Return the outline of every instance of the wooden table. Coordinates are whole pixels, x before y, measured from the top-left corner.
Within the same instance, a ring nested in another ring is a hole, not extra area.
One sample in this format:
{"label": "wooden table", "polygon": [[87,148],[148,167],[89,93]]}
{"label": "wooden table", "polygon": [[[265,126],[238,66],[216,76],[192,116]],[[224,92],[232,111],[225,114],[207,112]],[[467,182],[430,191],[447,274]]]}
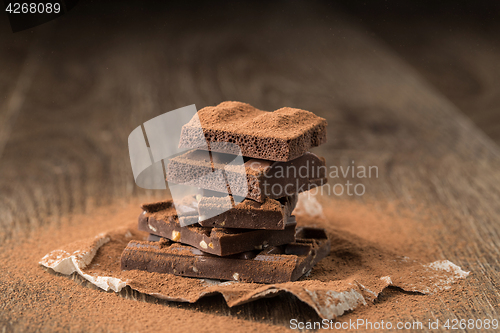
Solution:
{"label": "wooden table", "polygon": [[[165,8],[137,8],[131,5],[101,7],[81,2],[73,11],[57,20],[31,30],[12,34],[5,19],[0,26],[0,213],[0,240],[34,232],[47,225],[56,224],[69,213],[87,213],[98,206],[105,206],[124,199],[137,201],[165,195],[159,192],[142,190],[135,185],[130,166],[127,145],[128,134],[141,123],[167,111],[194,103],[199,108],[226,100],[244,101],[267,111],[288,105],[309,110],[329,120],[328,143],[314,150],[327,158],[329,165],[339,165],[351,160],[364,165],[376,165],[379,170],[379,178],[359,180],[368,188],[363,197],[343,196],[334,200],[355,200],[381,207],[390,202],[404,210],[418,213],[424,207],[434,213],[419,226],[436,230],[433,236],[441,245],[435,259],[446,258],[472,273],[474,278],[463,281],[463,287],[473,290],[466,307],[453,308],[445,303],[432,314],[440,318],[498,318],[499,295],[500,207],[500,150],[497,144],[474,125],[449,98],[429,83],[422,74],[352,17],[337,9],[318,4],[307,6],[298,4],[285,9],[276,5],[262,5],[259,9],[241,6],[228,12],[211,10],[210,6]],[[316,314],[293,297],[283,295],[229,310],[218,297],[181,307],[257,320],[266,315],[275,324],[287,326],[289,318],[317,319]],[[0,332],[3,324],[9,332],[12,313],[0,311]]]}

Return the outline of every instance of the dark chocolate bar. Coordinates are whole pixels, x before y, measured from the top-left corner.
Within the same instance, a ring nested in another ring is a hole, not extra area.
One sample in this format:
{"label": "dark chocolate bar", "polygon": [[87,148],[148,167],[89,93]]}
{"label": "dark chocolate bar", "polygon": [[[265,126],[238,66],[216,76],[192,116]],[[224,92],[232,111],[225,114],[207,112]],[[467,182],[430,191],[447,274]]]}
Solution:
{"label": "dark chocolate bar", "polygon": [[[152,207],[160,206],[164,209],[152,212],[144,211],[139,217],[138,229],[149,233],[193,246],[205,252],[221,256],[225,256],[246,251],[257,249],[261,249],[268,246],[275,246],[289,243],[294,241],[296,224],[294,216],[289,217],[286,225],[283,230],[262,230],[219,228],[202,227],[197,224],[181,227],[172,201],[170,200],[160,204],[156,204]],[[198,215],[194,218],[198,219]]]}
{"label": "dark chocolate bar", "polygon": [[[285,228],[286,221],[291,214],[297,203],[298,197],[296,194],[291,196],[282,198],[278,200],[268,198],[262,203],[257,202],[250,199],[246,199],[234,206],[234,208],[227,210],[227,197],[202,196],[198,203],[199,219],[199,225],[206,227],[256,229],[281,230]],[[204,216],[214,216],[207,218]]]}
{"label": "dark chocolate bar", "polygon": [[315,187],[324,185],[327,181],[327,171],[325,159],[309,152],[293,160],[286,162],[275,162],[266,160],[245,158],[244,167],[238,167],[228,164],[234,159],[234,155],[219,153],[211,153],[211,158],[207,158],[207,151],[193,150],[170,159],[167,165],[167,178],[169,182],[187,185],[228,194],[228,184],[220,179],[208,176],[215,170],[223,171],[230,186],[229,193],[235,196],[243,196],[261,202],[267,197],[276,199],[309,190]]}
{"label": "dark chocolate bar", "polygon": [[[326,142],[326,133],[327,121],[323,118],[319,117],[308,111],[286,107],[272,112],[263,111],[255,108],[248,104],[239,102],[224,102],[214,107],[206,107],[198,111],[191,121],[183,126],[179,144],[179,148],[193,148],[208,147],[212,151],[237,155],[241,152],[243,156],[275,161],[289,161],[301,156],[312,147],[318,146]],[[215,145],[212,143],[226,143],[233,143],[237,145]]]}
{"label": "dark chocolate bar", "polygon": [[299,227],[296,234],[296,242],[280,246],[271,246],[261,251],[250,251],[227,257],[219,257],[204,253],[193,247],[167,241],[157,242],[130,241],[121,256],[121,270],[142,270],[150,272],[167,273],[190,277],[261,283],[280,283],[296,280],[313,268],[315,264],[328,255],[330,250],[330,243],[323,228]]}

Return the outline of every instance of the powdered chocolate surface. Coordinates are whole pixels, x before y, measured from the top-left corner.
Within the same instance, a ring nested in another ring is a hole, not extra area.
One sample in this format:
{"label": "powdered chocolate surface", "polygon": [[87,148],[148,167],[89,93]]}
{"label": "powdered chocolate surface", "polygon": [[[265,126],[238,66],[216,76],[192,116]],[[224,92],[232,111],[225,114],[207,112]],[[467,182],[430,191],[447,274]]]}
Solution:
{"label": "powdered chocolate surface", "polygon": [[[224,150],[220,150],[211,143],[224,142],[237,144],[241,150],[243,156],[252,157],[276,161],[288,161],[300,156],[311,148],[326,142],[326,120],[308,111],[286,107],[280,109],[273,112],[268,112],[257,109],[247,103],[227,101],[213,107],[206,107],[198,111],[197,115],[187,124],[183,126],[181,134],[180,148],[195,148],[207,146],[201,140],[206,139],[211,150],[235,154],[239,153],[226,145]],[[200,135],[201,128],[204,135]]]}
{"label": "powdered chocolate surface", "polygon": [[[430,318],[428,309],[445,312],[448,306],[454,308],[465,306],[466,299],[477,291],[472,287],[463,290],[461,282],[457,287],[449,284],[456,280],[451,271],[441,276],[434,274],[434,269],[421,266],[441,259],[435,252],[438,248],[433,238],[414,222],[425,217],[425,212],[419,212],[418,216],[409,212],[392,214],[393,208],[386,205],[382,211],[370,205],[343,201],[329,201],[322,220],[299,216],[299,222],[303,224],[315,223],[326,228],[332,240],[330,256],[321,261],[309,276],[300,281],[284,285],[284,289],[305,298],[308,293],[303,289],[350,291],[353,285],[361,283],[372,291],[384,290],[375,305],[369,298],[365,305],[337,320],[357,319],[360,315],[367,319],[376,320],[394,317]],[[111,228],[130,223],[133,237],[142,238],[146,236],[133,230],[138,209],[135,202],[125,207],[106,207],[89,216],[76,216],[71,223],[43,230],[27,243],[12,248],[4,247],[0,255],[6,269],[0,271],[0,281],[11,281],[9,285],[30,283],[29,295],[45,294],[43,298],[21,294],[21,289],[9,290],[7,285],[1,284],[0,304],[6,304],[3,309],[12,317],[20,317],[22,312],[27,321],[18,321],[18,327],[38,325],[67,331],[70,327],[89,330],[99,328],[113,331],[145,329],[165,330],[172,325],[181,331],[190,331],[210,325],[220,331],[249,330],[268,331],[274,327],[267,324],[239,320],[233,317],[220,317],[215,313],[208,314],[118,298],[111,294],[76,286],[70,279],[42,272],[36,263],[49,250],[63,246],[70,251],[84,246],[85,242],[64,246],[69,240],[91,237],[106,228]],[[118,272],[119,256],[130,238],[116,234],[112,241],[103,246],[92,261],[93,267],[90,273],[103,274],[117,273],[118,278],[129,279],[132,288],[163,297],[168,294],[192,301],[204,292],[218,290],[224,294],[229,305],[234,305],[259,293],[259,285],[249,284],[211,285],[204,284],[200,280],[138,272]],[[392,284],[409,290],[429,288],[438,294],[432,295],[404,294],[385,289],[388,280],[379,278],[390,276]],[[290,318],[281,319],[274,317],[278,324],[288,326]],[[11,303],[8,299],[30,299],[30,301]],[[410,275],[407,269],[412,267],[420,268]],[[316,320],[310,312],[304,320]],[[257,321],[269,322],[265,316]],[[273,292],[267,287],[261,292]],[[451,287],[449,292],[440,290]],[[443,298],[449,304],[444,307]],[[81,224],[88,226],[82,231]],[[323,299],[316,293],[318,301]],[[402,218],[406,214],[411,217]],[[305,206],[299,202],[299,207]]]}
{"label": "powdered chocolate surface", "polygon": [[[320,320],[313,312],[304,307],[299,310],[289,306],[288,299],[282,296],[227,309],[223,297],[203,299],[192,305],[166,301],[136,293],[125,287],[118,298],[115,293],[105,292],[79,279],[43,271],[38,263],[44,255],[55,249],[64,247],[70,252],[85,245],[84,241],[68,246],[70,242],[92,238],[101,232],[130,224],[133,231],[139,209],[138,202],[153,201],[150,197],[128,203],[120,203],[100,208],[87,215],[68,216],[61,223],[38,229],[29,238],[19,235],[17,239],[0,244],[0,323],[9,330],[24,331],[38,329],[42,332],[95,331],[121,332],[126,331],[171,331],[172,326],[179,332],[205,331],[209,327],[219,332],[273,332],[284,331],[293,315],[302,320]],[[400,210],[389,204],[380,206],[333,200],[324,205],[327,231],[336,239],[329,256],[317,265],[314,273],[318,280],[308,278],[300,283],[305,286],[315,285],[337,290],[353,281],[368,281],[371,285],[395,269],[391,258],[404,256],[428,263],[443,259],[429,223],[438,208],[431,213],[421,210],[415,213]],[[338,318],[340,322],[363,318],[370,320],[418,319],[425,322],[433,317],[429,310],[442,316],[470,306],[467,301],[482,291],[474,275],[470,275],[466,280],[450,286],[449,290],[430,295],[402,293],[399,289],[385,288],[374,303],[370,302]],[[151,292],[187,293],[205,290],[200,281],[172,276],[148,275],[141,272],[129,272],[128,278],[133,279],[135,288],[152,288]],[[93,261],[104,263],[111,259],[105,254],[117,259],[128,240],[117,238],[98,251]],[[402,276],[393,280],[394,285],[403,284],[408,287],[418,279],[431,284],[427,274],[421,272],[413,276]],[[223,287],[240,296],[253,291],[256,287],[238,284]],[[115,272],[120,262],[111,261],[104,274]],[[299,202],[300,211],[312,206]],[[299,216],[299,223],[309,223],[303,217]],[[332,280],[330,287],[321,281]]]}

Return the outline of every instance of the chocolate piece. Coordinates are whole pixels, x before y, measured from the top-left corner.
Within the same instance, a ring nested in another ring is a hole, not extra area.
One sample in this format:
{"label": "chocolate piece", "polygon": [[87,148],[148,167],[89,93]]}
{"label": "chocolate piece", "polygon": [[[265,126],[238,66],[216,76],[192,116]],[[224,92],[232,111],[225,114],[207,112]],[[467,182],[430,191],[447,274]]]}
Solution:
{"label": "chocolate piece", "polygon": [[296,224],[294,216],[289,217],[284,230],[258,230],[244,229],[212,228],[202,227],[197,224],[181,227],[172,201],[170,200],[165,203],[166,209],[151,213],[144,211],[139,217],[138,229],[159,236],[170,239],[176,242],[180,242],[191,245],[205,252],[220,256],[224,256],[264,247],[269,246],[275,246],[289,243],[294,241]]}
{"label": "chocolate piece", "polygon": [[169,182],[193,186],[228,194],[228,187],[226,182],[220,181],[219,177],[214,178],[209,176],[215,170],[221,170],[230,184],[229,194],[236,196],[243,196],[261,202],[267,197],[275,199],[309,190],[315,187],[324,185],[327,181],[327,171],[325,159],[309,152],[291,161],[285,162],[276,162],[258,159],[245,159],[244,168],[228,164],[234,159],[234,155],[219,153],[211,153],[211,159],[207,159],[207,152],[200,150],[193,150],[169,160],[167,170],[167,178]]}
{"label": "chocolate piece", "polygon": [[261,283],[279,283],[291,281],[295,281],[311,269],[318,262],[329,254],[330,248],[330,243],[323,228],[299,227],[296,234],[297,242],[277,247],[269,247],[261,251],[250,251],[227,257],[218,257],[204,253],[190,246],[174,243],[147,242],[131,241],[124,250],[121,257],[121,270],[143,270],[151,272],[166,273],[190,277]]}
{"label": "chocolate piece", "polygon": [[[256,229],[281,230],[285,228],[285,222],[291,214],[297,203],[298,197],[296,194],[291,196],[282,198],[278,200],[268,198],[262,203],[247,199],[234,206],[234,208],[227,210],[226,203],[226,197],[202,197],[198,203],[199,219],[199,224],[205,227],[237,228]],[[204,216],[215,216],[206,219]]]}
{"label": "chocolate piece", "polygon": [[[183,126],[179,144],[179,148],[196,148],[208,146],[208,150],[238,155],[238,146],[243,156],[251,157],[275,161],[290,161],[302,155],[312,147],[318,146],[326,142],[326,131],[327,123],[325,119],[317,116],[308,111],[286,107],[272,112],[268,112],[257,109],[248,104],[239,102],[224,102],[215,107],[206,107],[198,111],[191,121]],[[237,146],[213,145],[217,142],[235,143]]]}
{"label": "chocolate piece", "polygon": [[[159,236],[151,234],[149,234],[147,241],[152,242],[157,242],[163,239],[166,239],[164,238],[163,238]],[[167,239],[169,242],[170,240]]]}
{"label": "chocolate piece", "polygon": [[[151,203],[146,203],[141,205],[142,211],[149,213],[153,213],[160,212],[160,214],[166,213],[167,215],[174,214],[176,219],[181,226],[191,225],[197,223],[199,219],[198,208],[198,203],[194,196],[187,196],[177,201],[175,207],[172,200],[169,200]],[[177,216],[180,211],[181,216]]]}

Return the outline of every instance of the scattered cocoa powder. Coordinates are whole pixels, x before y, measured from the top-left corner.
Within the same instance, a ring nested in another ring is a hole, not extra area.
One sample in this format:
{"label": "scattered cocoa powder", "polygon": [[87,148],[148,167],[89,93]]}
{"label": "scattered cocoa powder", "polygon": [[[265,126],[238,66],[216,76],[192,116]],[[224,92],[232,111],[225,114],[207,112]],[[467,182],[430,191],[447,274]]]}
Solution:
{"label": "scattered cocoa powder", "polygon": [[[151,330],[180,331],[207,330],[220,332],[231,331],[281,331],[284,327],[262,322],[237,319],[238,315],[231,317],[221,317],[213,311],[198,311],[195,306],[178,308],[175,302],[161,303],[126,289],[121,298],[113,292],[105,292],[91,286],[82,286],[66,276],[55,274],[41,268],[38,262],[45,254],[80,239],[91,238],[104,231],[131,225],[132,238],[144,238],[145,234],[133,230],[139,211],[138,202],[150,201],[145,199],[127,204],[123,203],[101,208],[86,216],[72,216],[58,226],[50,225],[36,232],[33,237],[26,239],[19,237],[0,245],[0,329],[5,326],[7,332],[11,330],[70,331],[138,331]],[[317,265],[312,274],[297,283],[305,287],[328,288],[337,290],[348,290],[353,281],[372,281],[371,289],[385,285],[380,278],[389,270],[393,273],[391,278],[404,284],[410,277],[398,275],[391,262],[395,257],[407,257],[425,262],[441,259],[436,253],[436,242],[416,222],[423,217],[409,213],[407,218],[400,212],[395,213],[389,205],[383,212],[371,205],[342,201],[329,201],[324,206],[324,219],[299,217],[299,224],[314,224],[326,228],[332,241],[331,254]],[[342,316],[339,321],[361,318],[374,321],[383,319],[412,318],[423,321],[430,317],[429,309],[443,313],[451,307],[461,307],[467,295],[475,291],[462,289],[463,283],[458,283],[449,290],[430,295],[402,292],[394,288],[386,288],[375,301]],[[188,298],[196,297],[201,284],[200,280],[143,272],[120,272],[133,281],[131,287],[139,290],[153,287],[161,291],[166,288]],[[119,265],[117,258],[128,240],[116,238],[114,242],[104,245],[86,272],[117,272]],[[254,284],[234,284],[224,287],[234,291],[233,299],[225,300],[230,304],[255,288]],[[286,326],[290,318],[283,318],[277,322]],[[225,302],[219,298],[210,298],[208,302]],[[310,320],[320,320],[309,311]],[[413,277],[415,281],[426,276]],[[141,285],[141,281],[147,281],[148,285]],[[73,248],[78,248],[78,243],[73,243]],[[157,286],[149,285],[154,280]],[[102,268],[95,265],[105,263]]]}

